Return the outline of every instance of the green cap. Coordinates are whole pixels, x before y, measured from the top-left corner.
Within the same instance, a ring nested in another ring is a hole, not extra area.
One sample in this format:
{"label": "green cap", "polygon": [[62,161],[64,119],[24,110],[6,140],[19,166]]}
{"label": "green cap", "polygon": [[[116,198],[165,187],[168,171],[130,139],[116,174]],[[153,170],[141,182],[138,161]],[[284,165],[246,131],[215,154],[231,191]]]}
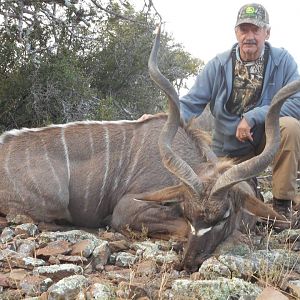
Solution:
{"label": "green cap", "polygon": [[236,25],[234,26],[239,26],[240,24],[247,23],[253,24],[259,27],[263,27],[267,25],[269,25],[269,17],[268,13],[265,8],[261,5],[259,4],[254,3],[250,4],[245,5],[239,10],[237,18]]}

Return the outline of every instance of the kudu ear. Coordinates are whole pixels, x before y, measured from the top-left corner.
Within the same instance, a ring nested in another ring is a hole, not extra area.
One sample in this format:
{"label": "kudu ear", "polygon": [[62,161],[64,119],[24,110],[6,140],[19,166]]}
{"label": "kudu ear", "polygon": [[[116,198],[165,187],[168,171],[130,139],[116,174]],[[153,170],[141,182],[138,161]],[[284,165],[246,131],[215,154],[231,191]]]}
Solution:
{"label": "kudu ear", "polygon": [[185,187],[181,184],[177,185],[164,188],[163,189],[152,192],[143,193],[138,195],[137,196],[134,200],[141,201],[158,202],[162,203],[173,202],[179,202],[183,201],[184,188]]}
{"label": "kudu ear", "polygon": [[247,211],[247,212],[265,220],[269,220],[276,225],[280,226],[286,224],[284,223],[288,223],[286,219],[282,216],[280,215],[267,205],[257,198],[245,192],[242,198],[243,200],[242,206],[243,204],[243,209]]}

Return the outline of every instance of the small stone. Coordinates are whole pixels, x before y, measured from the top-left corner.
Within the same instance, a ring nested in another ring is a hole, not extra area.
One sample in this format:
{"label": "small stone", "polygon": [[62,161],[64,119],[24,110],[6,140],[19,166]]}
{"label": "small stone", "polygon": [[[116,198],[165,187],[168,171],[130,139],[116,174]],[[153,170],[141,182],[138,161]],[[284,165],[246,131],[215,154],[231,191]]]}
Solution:
{"label": "small stone", "polygon": [[284,295],[280,292],[271,287],[268,287],[264,289],[261,294],[260,293],[256,299],[257,300],[288,300],[289,298]]}
{"label": "small stone", "polygon": [[114,287],[108,284],[96,283],[92,285],[91,286],[88,293],[90,295],[90,299],[97,299],[108,300],[115,299]]}
{"label": "small stone", "polygon": [[116,260],[115,264],[120,267],[129,267],[133,265],[137,260],[137,258],[136,256],[126,252],[118,252],[116,256]]}
{"label": "small stone", "polygon": [[86,239],[87,240],[82,240],[74,244],[72,247],[71,255],[77,255],[82,256],[88,258],[92,253],[95,248],[98,244],[98,241],[94,240]]}
{"label": "small stone", "polygon": [[15,236],[15,232],[9,227],[5,227],[7,228],[4,228],[1,234],[0,239],[3,244],[8,242],[12,241],[14,236]]}
{"label": "small stone", "polygon": [[17,225],[28,223],[34,223],[33,219],[27,215],[17,214],[18,215],[12,214],[10,214],[6,216],[7,223]]}
{"label": "small stone", "polygon": [[35,241],[34,240],[24,239],[26,240],[21,240],[21,242],[18,246],[17,252],[21,254],[21,255],[33,257],[36,247],[37,246]]}
{"label": "small stone", "polygon": [[112,253],[115,252],[125,251],[125,250],[129,249],[130,245],[129,244],[126,240],[117,240],[119,241],[115,241],[109,242],[109,246],[110,250]]}
{"label": "small stone", "polygon": [[87,279],[82,275],[74,275],[62,279],[56,283],[51,286],[48,290],[48,300],[69,299],[75,299],[79,292],[84,288],[88,286],[88,279]]}
{"label": "small stone", "polygon": [[48,278],[41,276],[37,276],[27,275],[27,276],[23,278],[20,282],[20,286],[24,293],[28,296],[37,296],[48,290],[48,289],[53,283],[53,281],[49,278]]}
{"label": "small stone", "polygon": [[12,269],[9,274],[9,278],[16,281],[19,281],[26,277],[27,274],[28,276],[28,272],[26,270],[22,269]]}
{"label": "small stone", "polygon": [[62,278],[70,276],[76,274],[83,273],[83,269],[80,267],[76,265],[70,264],[64,264],[60,265],[54,265],[50,266],[38,267],[33,270],[33,275],[39,275],[48,277],[55,281],[61,280]]}
{"label": "small stone", "polygon": [[57,241],[51,242],[46,246],[37,250],[36,253],[37,256],[43,256],[47,257],[51,256],[55,256],[59,254],[66,254],[71,252],[72,248],[71,249],[71,244],[68,242],[63,240],[59,240]]}
{"label": "small stone", "polygon": [[110,253],[109,245],[107,241],[101,241],[101,242],[93,251],[92,255],[93,261],[92,259],[93,266],[100,265],[106,265],[111,256],[111,251]]}
{"label": "small stone", "polygon": [[27,237],[35,237],[38,233],[39,232],[38,228],[35,224],[29,223],[25,223],[27,224],[22,224],[15,227],[15,234],[17,235],[21,235],[26,238]]}

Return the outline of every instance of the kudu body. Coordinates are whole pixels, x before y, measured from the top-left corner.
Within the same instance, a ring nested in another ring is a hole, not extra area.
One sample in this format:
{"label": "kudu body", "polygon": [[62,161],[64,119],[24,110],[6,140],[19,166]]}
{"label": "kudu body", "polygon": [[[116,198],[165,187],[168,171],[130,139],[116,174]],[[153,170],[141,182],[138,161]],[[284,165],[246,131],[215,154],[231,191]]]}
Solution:
{"label": "kudu body", "polygon": [[[157,115],[145,121],[95,122],[79,122],[34,129],[15,130],[4,133],[0,139],[0,211],[4,214],[23,214],[31,216],[34,220],[49,222],[62,219],[77,225],[92,227],[111,225],[117,230],[124,232],[127,227],[137,231],[146,227],[150,236],[188,238],[184,259],[184,266],[188,269],[194,270],[232,231],[240,226],[253,225],[255,220],[248,212],[271,218],[281,218],[257,199],[249,184],[245,181],[260,172],[271,162],[279,143],[278,112],[284,99],[299,89],[299,82],[291,85],[280,92],[270,110],[267,122],[267,146],[262,154],[249,162],[233,165],[229,162],[219,163],[207,144],[203,133],[180,123],[178,96],[170,83],[160,74],[156,63],[159,41],[158,34],[149,61],[149,70],[152,78],[169,97],[169,111],[168,118],[164,115]],[[173,202],[167,206],[164,202]]]}

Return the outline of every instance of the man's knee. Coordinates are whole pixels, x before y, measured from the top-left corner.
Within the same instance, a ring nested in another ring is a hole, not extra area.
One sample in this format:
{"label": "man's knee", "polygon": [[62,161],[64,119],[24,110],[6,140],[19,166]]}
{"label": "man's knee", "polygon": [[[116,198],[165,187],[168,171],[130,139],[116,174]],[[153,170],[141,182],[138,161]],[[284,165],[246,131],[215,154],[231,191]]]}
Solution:
{"label": "man's knee", "polygon": [[282,146],[287,150],[295,151],[296,150],[300,150],[300,121],[292,117],[287,116],[285,117],[281,117],[280,120],[280,124],[281,142]]}

